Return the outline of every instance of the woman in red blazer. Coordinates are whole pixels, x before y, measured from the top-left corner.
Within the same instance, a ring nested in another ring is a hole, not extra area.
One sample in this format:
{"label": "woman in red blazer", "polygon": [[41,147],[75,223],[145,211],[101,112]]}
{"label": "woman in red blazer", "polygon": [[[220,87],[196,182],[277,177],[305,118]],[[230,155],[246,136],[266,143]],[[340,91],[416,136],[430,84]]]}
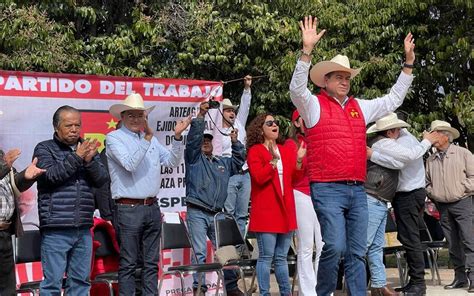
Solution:
{"label": "woman in red blazer", "polygon": [[303,174],[302,161],[306,152],[306,147],[299,147],[297,154],[281,145],[275,143],[279,136],[279,127],[273,116],[268,114],[260,114],[250,124],[247,130],[247,142],[248,154],[247,159],[251,180],[251,205],[249,230],[256,233],[259,251],[259,257],[257,263],[257,278],[261,295],[270,295],[270,272],[272,260],[274,264],[275,275],[279,286],[280,295],[291,295],[291,290],[288,271],[287,256],[293,232],[297,228],[293,188],[293,178]]}

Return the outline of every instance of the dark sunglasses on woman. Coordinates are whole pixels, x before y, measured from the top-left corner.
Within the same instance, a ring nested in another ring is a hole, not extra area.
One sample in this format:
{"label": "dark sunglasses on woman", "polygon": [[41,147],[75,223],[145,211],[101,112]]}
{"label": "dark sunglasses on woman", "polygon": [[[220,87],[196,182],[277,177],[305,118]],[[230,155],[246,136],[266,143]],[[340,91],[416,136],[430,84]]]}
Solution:
{"label": "dark sunglasses on woman", "polygon": [[274,123],[276,126],[279,126],[278,122],[275,120],[268,120],[270,121],[266,121],[264,124],[269,127],[272,127]]}

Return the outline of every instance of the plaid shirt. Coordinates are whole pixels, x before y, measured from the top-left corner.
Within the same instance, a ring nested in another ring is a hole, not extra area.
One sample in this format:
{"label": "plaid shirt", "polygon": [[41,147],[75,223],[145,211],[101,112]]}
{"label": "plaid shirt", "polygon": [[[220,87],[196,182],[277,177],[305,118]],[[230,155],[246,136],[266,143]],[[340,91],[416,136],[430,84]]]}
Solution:
{"label": "plaid shirt", "polygon": [[0,149],[0,179],[1,177],[0,184],[0,222],[8,222],[11,218],[13,214],[14,210],[14,200],[13,191],[11,187],[9,169],[6,164],[4,160],[4,152]]}
{"label": "plaid shirt", "polygon": [[0,222],[8,222],[11,218],[13,214],[14,210],[14,198],[12,189],[10,183],[10,174],[7,174],[5,177],[0,180]]}

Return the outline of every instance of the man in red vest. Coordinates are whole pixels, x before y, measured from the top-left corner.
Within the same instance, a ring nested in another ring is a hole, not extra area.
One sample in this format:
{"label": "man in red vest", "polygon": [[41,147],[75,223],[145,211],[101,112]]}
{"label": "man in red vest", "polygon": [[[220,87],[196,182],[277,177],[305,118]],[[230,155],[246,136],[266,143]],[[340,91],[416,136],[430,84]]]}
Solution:
{"label": "man in red vest", "polygon": [[307,126],[308,166],[312,199],[321,227],[324,245],[319,265],[317,285],[317,295],[329,295],[336,290],[339,259],[344,256],[344,264],[346,283],[351,295],[366,295],[366,276],[365,261],[368,220],[367,199],[363,184],[366,176],[366,144],[365,129],[366,125],[397,109],[401,105],[413,79],[412,70],[415,59],[413,35],[409,32],[404,41],[405,63],[398,79],[387,95],[373,100],[360,100],[348,95],[350,88],[350,80],[359,73],[361,69],[352,69],[346,56],[338,55],[330,61],[319,62],[311,69],[310,78],[321,90],[317,96],[311,94],[307,87],[307,77],[311,65],[312,51],[326,30],[317,31],[317,19],[310,16],[300,22],[303,44],[301,56],[296,66],[290,86],[290,96]]}

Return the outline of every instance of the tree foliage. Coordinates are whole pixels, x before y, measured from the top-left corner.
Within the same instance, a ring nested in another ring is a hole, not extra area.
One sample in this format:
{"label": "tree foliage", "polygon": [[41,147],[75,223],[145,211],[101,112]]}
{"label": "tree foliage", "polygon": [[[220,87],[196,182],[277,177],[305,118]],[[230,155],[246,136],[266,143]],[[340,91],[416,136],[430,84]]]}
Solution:
{"label": "tree foliage", "polygon": [[[0,68],[16,70],[77,73],[106,75],[193,78],[225,81],[251,74],[266,76],[254,82],[252,115],[266,110],[275,114],[288,117],[293,107],[289,99],[288,88],[301,45],[298,21],[306,14],[316,15],[327,32],[314,52],[313,62],[331,58],[338,53],[348,54],[354,67],[363,67],[361,74],[353,81],[351,93],[363,98],[371,99],[386,93],[398,76],[403,58],[403,38],[409,30],[415,35],[417,57],[413,90],[400,108],[409,114],[409,120],[416,131],[421,132],[434,119],[445,119],[462,132],[462,141],[468,141],[470,148],[474,148],[474,91],[473,80],[474,6],[471,0],[424,0],[420,1],[408,0],[381,1],[377,0],[303,1],[276,0],[270,1],[177,1],[69,0],[65,1],[7,1],[0,5]],[[224,94],[235,101],[240,97],[242,82],[225,84]]]}

